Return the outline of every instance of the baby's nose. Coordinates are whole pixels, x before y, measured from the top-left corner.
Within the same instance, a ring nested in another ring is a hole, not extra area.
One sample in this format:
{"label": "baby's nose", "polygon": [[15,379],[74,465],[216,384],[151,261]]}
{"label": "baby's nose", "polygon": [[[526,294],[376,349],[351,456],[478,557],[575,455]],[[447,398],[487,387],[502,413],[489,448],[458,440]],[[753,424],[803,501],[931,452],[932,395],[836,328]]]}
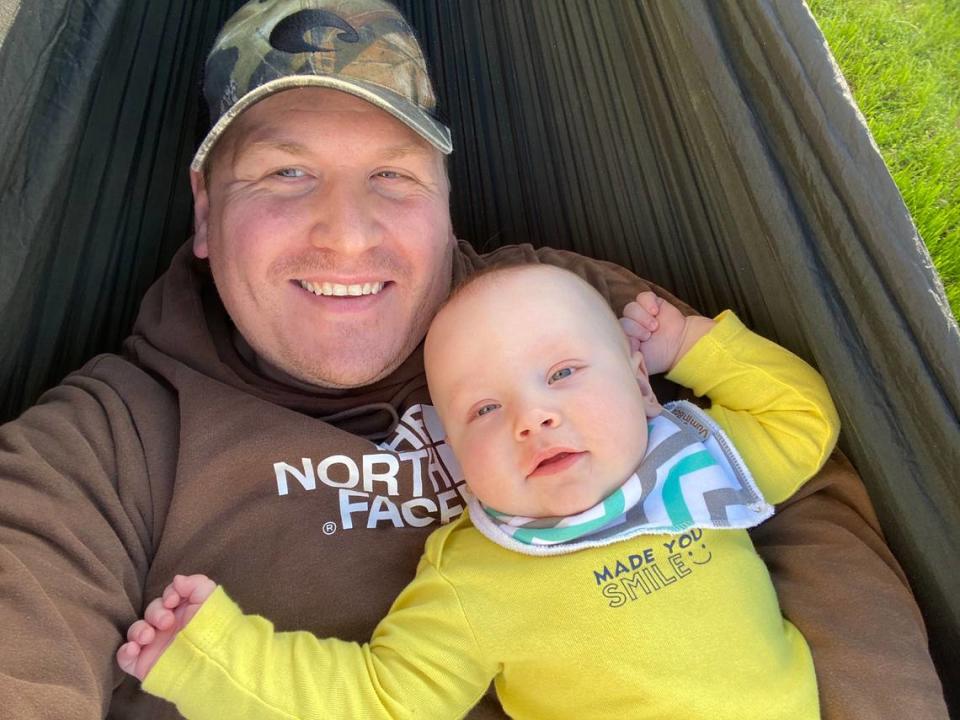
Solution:
{"label": "baby's nose", "polygon": [[525,414],[526,415],[517,423],[516,432],[517,439],[521,440],[526,439],[546,429],[551,429],[557,427],[560,423],[560,418],[559,414],[553,411],[542,409],[535,409]]}

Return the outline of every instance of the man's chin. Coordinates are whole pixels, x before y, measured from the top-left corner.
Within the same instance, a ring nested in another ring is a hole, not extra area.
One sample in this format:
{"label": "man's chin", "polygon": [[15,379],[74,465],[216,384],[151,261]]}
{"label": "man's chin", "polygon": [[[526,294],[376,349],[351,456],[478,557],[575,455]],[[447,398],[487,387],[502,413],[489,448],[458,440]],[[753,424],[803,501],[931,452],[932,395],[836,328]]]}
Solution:
{"label": "man's chin", "polygon": [[331,371],[324,371],[314,374],[307,382],[313,386],[326,389],[345,390],[360,388],[371,385],[386,377],[397,368],[392,366],[378,370],[358,372],[338,373]]}
{"label": "man's chin", "polygon": [[323,363],[310,362],[308,358],[296,358],[291,362],[285,363],[286,369],[279,371],[302,384],[317,388],[346,390],[368,386],[388,376],[402,364],[404,358],[393,355],[388,357],[365,354],[361,356],[332,358],[328,356]]}

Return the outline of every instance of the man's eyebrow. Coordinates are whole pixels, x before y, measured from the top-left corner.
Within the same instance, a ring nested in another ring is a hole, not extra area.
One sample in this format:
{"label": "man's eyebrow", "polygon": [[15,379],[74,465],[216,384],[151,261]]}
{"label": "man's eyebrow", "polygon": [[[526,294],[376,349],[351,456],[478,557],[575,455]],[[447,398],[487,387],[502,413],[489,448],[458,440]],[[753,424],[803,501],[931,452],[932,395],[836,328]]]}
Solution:
{"label": "man's eyebrow", "polygon": [[[238,151],[243,153],[266,151],[279,151],[289,155],[300,156],[310,155],[311,151],[310,147],[292,139],[279,137],[270,137],[258,138],[254,137],[249,139],[241,145]],[[393,161],[402,159],[406,157],[430,157],[432,151],[427,147],[417,143],[404,143],[385,147],[378,152],[377,156],[384,161]]]}
{"label": "man's eyebrow", "polygon": [[295,141],[279,138],[266,138],[262,139],[254,139],[244,144],[240,150],[247,152],[270,151],[280,151],[292,155],[305,155],[309,153],[309,149],[304,145]]}
{"label": "man's eyebrow", "polygon": [[401,159],[406,156],[415,155],[429,156],[432,151],[423,145],[416,143],[406,143],[404,144],[391,146],[382,150],[380,154],[386,160],[392,160]]}

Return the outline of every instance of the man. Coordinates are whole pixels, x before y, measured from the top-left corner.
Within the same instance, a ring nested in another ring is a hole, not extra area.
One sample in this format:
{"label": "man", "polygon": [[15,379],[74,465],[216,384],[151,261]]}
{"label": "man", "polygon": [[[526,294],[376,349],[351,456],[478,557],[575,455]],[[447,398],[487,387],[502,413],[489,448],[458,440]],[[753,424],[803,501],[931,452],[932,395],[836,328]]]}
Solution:
{"label": "man", "polygon": [[[261,0],[242,7],[223,30],[208,61],[205,92],[216,122],[193,160],[196,234],[149,293],[122,356],[98,356],[0,433],[0,599],[5,637],[0,645],[0,707],[12,718],[176,718],[172,709],[121,682],[112,660],[121,632],[175,572],[211,574],[230,587],[245,610],[269,616],[280,629],[303,628],[349,640],[364,640],[413,573],[426,533],[462,512],[462,478],[427,398],[420,345],[425,329],[453,281],[487,264],[518,259],[564,265],[602,285],[606,298],[618,310],[649,285],[619,268],[555,251],[507,248],[482,258],[452,236],[444,156],[451,151],[449,131],[434,119],[435,100],[419,46],[401,16],[380,0]],[[785,612],[812,644],[826,715],[876,717],[891,711],[880,678],[896,672],[899,710],[930,718],[939,687],[926,652],[922,623],[898,567],[880,538],[865,492],[849,469],[835,461],[754,537],[772,571]],[[898,665],[873,667],[861,654],[879,649]],[[488,701],[471,717],[503,717]]]}

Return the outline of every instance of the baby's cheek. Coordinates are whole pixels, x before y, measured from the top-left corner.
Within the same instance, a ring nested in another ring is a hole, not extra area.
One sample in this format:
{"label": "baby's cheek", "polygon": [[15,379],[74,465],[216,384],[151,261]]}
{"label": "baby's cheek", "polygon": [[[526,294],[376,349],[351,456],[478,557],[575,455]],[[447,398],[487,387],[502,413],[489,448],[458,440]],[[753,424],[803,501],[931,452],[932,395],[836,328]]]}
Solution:
{"label": "baby's cheek", "polygon": [[621,414],[620,419],[607,425],[609,432],[603,440],[607,462],[614,468],[614,472],[625,477],[634,471],[644,456],[648,442],[647,429],[648,420],[644,411],[641,409]]}
{"label": "baby's cheek", "polygon": [[485,502],[491,502],[502,494],[503,477],[505,467],[508,463],[509,454],[492,442],[472,442],[461,445],[459,455],[454,448],[464,476],[472,492],[481,500]]}
{"label": "baby's cheek", "polygon": [[490,463],[489,453],[492,451],[488,443],[478,442],[462,443],[454,447],[454,452],[460,463],[466,477],[485,475]]}

